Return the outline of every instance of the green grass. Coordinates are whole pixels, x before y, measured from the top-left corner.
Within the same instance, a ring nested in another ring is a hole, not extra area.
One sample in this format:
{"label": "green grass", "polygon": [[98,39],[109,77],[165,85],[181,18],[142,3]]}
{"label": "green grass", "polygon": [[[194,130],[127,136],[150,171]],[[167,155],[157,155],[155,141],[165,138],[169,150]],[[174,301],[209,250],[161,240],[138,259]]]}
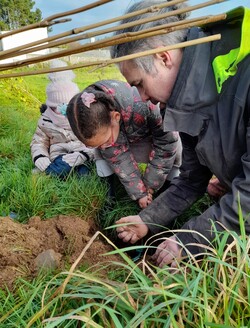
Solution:
{"label": "green grass", "polygon": [[6,299],[2,306],[2,311],[7,314],[0,319],[1,327],[41,327],[42,323],[46,328],[59,327],[105,327],[135,328],[139,327],[154,328],[172,327],[181,328],[214,327],[218,328],[249,327],[250,317],[250,240],[232,233],[232,241],[229,245],[224,243],[229,234],[225,231],[224,236],[216,249],[211,246],[204,260],[196,261],[191,258],[187,261],[181,263],[175,271],[168,267],[161,269],[155,266],[143,258],[140,263],[135,264],[120,250],[112,251],[122,257],[124,262],[106,263],[106,271],[111,272],[104,277],[98,273],[99,266],[83,270],[75,269],[59,273],[53,276],[39,277],[32,284],[21,280],[15,299],[10,292],[0,293],[0,299]]}
{"label": "green grass", "polygon": [[[43,175],[36,176],[31,174],[33,166],[30,153],[30,144],[32,137],[37,125],[37,121],[40,116],[39,106],[46,101],[46,87],[49,81],[46,75],[37,75],[20,78],[0,79],[0,100],[1,104],[0,120],[1,124],[0,129],[0,168],[1,172],[0,179],[0,215],[12,211],[16,213],[20,222],[25,222],[30,217],[36,215],[46,218],[63,213],[66,214],[77,214],[82,217],[87,218],[96,214],[105,202],[107,188],[96,175],[93,169],[90,177],[78,180],[73,176],[66,181],[62,181]],[[112,79],[116,79],[121,78],[121,75],[115,66],[100,69],[90,73],[88,69],[79,69],[75,71],[76,76],[75,80],[81,89],[101,78]]]}
{"label": "green grass", "polygon": [[[249,328],[250,316],[250,239],[244,228],[244,219],[239,205],[239,217],[241,224],[241,236],[225,231],[222,236],[216,233],[216,247],[210,246],[205,257],[201,260],[196,260],[191,256],[174,271],[168,267],[161,269],[154,266],[146,252],[140,262],[134,263],[124,250],[114,248],[113,253],[119,254],[121,261],[104,263],[88,268],[78,267],[76,262],[64,271],[40,275],[33,281],[17,280],[13,290],[0,290],[0,328],[11,327],[25,328],[32,327],[62,327],[149,328],[233,328]],[[0,99],[1,103],[0,120],[0,214],[15,212],[20,222],[25,222],[32,216],[40,215],[42,219],[60,214],[79,215],[84,218],[95,217],[98,224],[104,231],[107,242],[112,243],[107,237],[115,240],[114,230],[108,229],[119,217],[138,213],[138,205],[124,196],[124,190],[119,190],[118,200],[108,204],[106,200],[107,188],[93,171],[89,177],[78,180],[72,175],[65,181],[60,181],[42,174],[36,175],[30,174],[33,167],[31,159],[29,145],[39,117],[39,106],[46,99],[45,89],[48,82],[46,75],[41,75],[0,81]],[[76,70],[76,81],[81,89],[99,79],[119,79],[120,74],[115,67],[109,67],[89,73],[87,69]],[[188,218],[199,214],[210,204],[210,200],[206,195],[183,215],[179,219],[183,222]],[[130,246],[132,251],[142,246]],[[231,238],[230,244],[227,242],[229,234]],[[101,274],[105,268],[106,275]],[[92,239],[87,246],[91,247]],[[100,233],[94,237],[99,238]]]}

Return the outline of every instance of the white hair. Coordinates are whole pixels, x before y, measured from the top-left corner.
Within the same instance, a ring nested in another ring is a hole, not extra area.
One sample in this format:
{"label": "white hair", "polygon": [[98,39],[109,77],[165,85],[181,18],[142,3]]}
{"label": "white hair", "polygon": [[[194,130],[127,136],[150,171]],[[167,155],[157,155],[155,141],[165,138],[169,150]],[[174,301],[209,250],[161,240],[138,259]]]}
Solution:
{"label": "white hair", "polygon": [[[188,28],[151,37],[133,41],[112,46],[110,50],[111,54],[111,58],[116,58],[152,49],[161,46],[166,46],[185,41],[188,33]],[[165,24],[176,22],[185,19],[189,16],[189,13],[182,13],[184,14],[170,16],[162,19],[126,28],[115,32],[115,35],[132,32],[137,32],[146,29]],[[188,6],[185,4],[179,4],[160,9],[159,11],[154,11],[121,20],[121,24],[134,22],[143,18],[147,18],[176,10]],[[151,72],[154,67],[153,55],[134,59],[132,60],[135,65],[148,73]],[[137,3],[136,3],[129,8],[126,13],[130,13],[136,11],[152,6],[156,6],[167,1],[165,0],[143,0]],[[173,0],[167,0],[170,2]]]}

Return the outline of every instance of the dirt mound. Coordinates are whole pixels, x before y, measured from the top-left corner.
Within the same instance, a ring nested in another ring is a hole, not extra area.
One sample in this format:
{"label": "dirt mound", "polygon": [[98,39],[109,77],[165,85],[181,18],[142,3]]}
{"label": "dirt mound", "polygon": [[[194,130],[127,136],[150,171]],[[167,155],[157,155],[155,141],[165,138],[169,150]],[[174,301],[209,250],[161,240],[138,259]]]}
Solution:
{"label": "dirt mound", "polygon": [[[16,278],[21,276],[26,278],[33,278],[37,273],[37,258],[45,251],[53,252],[56,256],[57,268],[64,269],[66,264],[73,264],[96,231],[96,227],[91,222],[87,222],[78,217],[60,216],[42,221],[39,217],[32,217],[27,224],[22,224],[14,221],[8,217],[0,217],[0,288],[6,285],[11,288]],[[121,257],[111,256],[105,256],[101,255],[113,249],[105,241],[98,238],[92,243],[79,263],[89,266],[107,261],[121,261]]]}

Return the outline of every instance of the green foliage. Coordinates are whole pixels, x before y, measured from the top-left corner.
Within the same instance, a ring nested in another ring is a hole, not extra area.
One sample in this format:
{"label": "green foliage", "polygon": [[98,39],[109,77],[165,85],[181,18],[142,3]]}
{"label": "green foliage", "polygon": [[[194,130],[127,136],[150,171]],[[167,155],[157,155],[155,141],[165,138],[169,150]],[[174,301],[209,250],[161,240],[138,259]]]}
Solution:
{"label": "green foliage", "polygon": [[36,9],[33,12],[32,10],[35,4],[35,2],[31,0],[1,0],[0,5],[0,30],[4,31],[5,30],[13,30],[37,22],[41,21],[42,17],[41,9]]}
{"label": "green foliage", "polygon": [[[16,107],[24,106],[31,110],[39,108],[41,104],[45,102],[46,98],[46,87],[50,81],[45,73],[40,75],[33,75],[21,77],[5,79],[0,79],[0,99],[1,105],[6,105],[10,106],[14,103]],[[93,70],[93,68],[82,68],[74,70],[76,77],[74,81],[78,85],[80,90],[99,80],[106,79],[113,79],[124,80],[124,79],[116,66],[112,65],[107,67]],[[15,71],[27,71],[27,72],[41,69],[49,67],[48,63],[41,63],[31,67],[18,69]],[[12,72],[7,70],[6,74]]]}
{"label": "green foliage", "polygon": [[189,208],[183,213],[175,220],[173,228],[179,228],[188,220],[193,217],[201,215],[208,207],[213,205],[216,202],[206,193],[204,196],[199,199]]}
{"label": "green foliage", "polygon": [[[15,291],[15,295],[7,289],[5,290],[0,290],[0,327],[10,327],[27,328],[27,322],[39,311],[42,299],[43,299],[43,292],[45,287],[48,282],[52,277],[48,274],[45,276],[41,274],[37,279],[31,282],[26,281],[21,279],[16,282],[18,286]],[[39,318],[34,327],[41,327],[42,324]],[[44,300],[48,302],[49,300],[45,298]]]}
{"label": "green foliage", "polygon": [[26,82],[24,78],[11,78],[9,79],[0,79],[0,99],[2,106],[15,106],[15,108],[32,108],[32,106],[34,106],[39,107],[41,102],[40,101],[32,91],[28,85],[27,86]]}

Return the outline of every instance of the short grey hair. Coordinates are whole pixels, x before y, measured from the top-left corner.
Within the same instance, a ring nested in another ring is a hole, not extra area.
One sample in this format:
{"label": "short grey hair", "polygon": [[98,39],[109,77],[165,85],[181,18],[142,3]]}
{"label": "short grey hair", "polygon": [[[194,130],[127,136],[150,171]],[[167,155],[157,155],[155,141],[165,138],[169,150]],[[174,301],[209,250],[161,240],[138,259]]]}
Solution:
{"label": "short grey hair", "polygon": [[[166,46],[185,41],[188,33],[188,29],[185,29],[176,31],[143,39],[115,45],[110,48],[111,58],[117,58],[128,55],[147,50],[154,49],[160,46]],[[171,16],[158,20],[126,28],[115,32],[115,35],[132,32],[137,32],[146,29],[165,24],[176,22],[185,19],[189,16],[189,13],[183,13],[183,14]],[[147,18],[158,15],[182,8],[187,7],[187,4],[179,4],[163,8],[158,11],[149,12],[145,14],[141,14],[130,18],[123,19],[120,24],[124,24],[136,21],[143,18]],[[143,0],[134,4],[127,10],[125,14],[144,9],[148,7],[155,6],[166,2],[166,0]],[[151,72],[154,67],[153,55],[133,59],[134,64],[148,73]],[[170,2],[173,0],[167,0]]]}

